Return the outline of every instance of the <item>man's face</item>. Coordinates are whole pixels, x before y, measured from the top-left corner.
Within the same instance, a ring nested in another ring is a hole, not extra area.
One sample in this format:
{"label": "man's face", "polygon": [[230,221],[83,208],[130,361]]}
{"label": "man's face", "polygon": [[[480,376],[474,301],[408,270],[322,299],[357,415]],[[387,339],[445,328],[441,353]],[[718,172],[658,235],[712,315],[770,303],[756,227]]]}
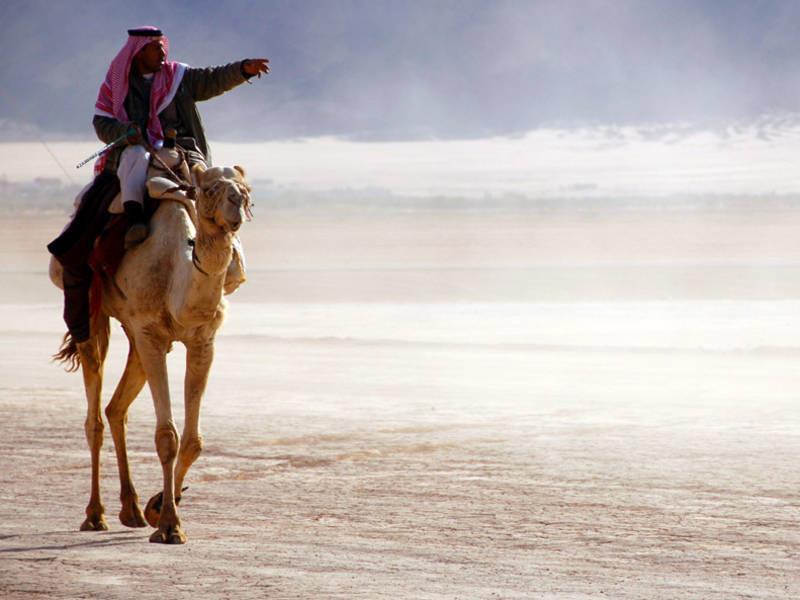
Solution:
{"label": "man's face", "polygon": [[154,73],[160,70],[164,63],[166,55],[162,40],[154,40],[142,48],[136,55],[134,60],[137,68],[141,74],[145,74]]}

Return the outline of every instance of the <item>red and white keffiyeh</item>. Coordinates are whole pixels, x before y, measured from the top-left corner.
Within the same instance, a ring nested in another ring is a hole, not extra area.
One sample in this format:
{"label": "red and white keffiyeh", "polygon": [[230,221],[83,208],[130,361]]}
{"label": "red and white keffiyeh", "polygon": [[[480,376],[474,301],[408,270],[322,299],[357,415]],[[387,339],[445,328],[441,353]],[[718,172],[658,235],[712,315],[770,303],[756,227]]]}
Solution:
{"label": "red and white keffiyeh", "polygon": [[[130,72],[134,57],[142,48],[151,42],[161,40],[167,57],[169,45],[167,37],[160,34],[160,29],[150,26],[136,28],[137,32],[152,30],[155,35],[130,35],[126,43],[111,62],[105,79],[100,88],[95,106],[95,114],[116,119],[122,122],[128,122],[128,116],[123,106],[128,92]],[[150,94],[149,120],[147,124],[147,135],[153,147],[160,147],[163,142],[163,133],[158,115],[173,99],[178,89],[187,65],[165,59],[163,66],[154,76]],[[96,164],[95,171],[99,170]]]}

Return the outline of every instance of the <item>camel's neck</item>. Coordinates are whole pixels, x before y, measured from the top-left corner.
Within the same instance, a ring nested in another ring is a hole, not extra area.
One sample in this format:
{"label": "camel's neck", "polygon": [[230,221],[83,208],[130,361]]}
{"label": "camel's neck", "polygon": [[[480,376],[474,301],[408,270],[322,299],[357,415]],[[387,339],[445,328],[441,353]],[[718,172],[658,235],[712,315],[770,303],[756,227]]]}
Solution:
{"label": "camel's neck", "polygon": [[190,285],[177,319],[186,324],[193,322],[206,322],[213,319],[222,298],[224,280],[232,255],[232,235],[225,233],[211,222],[201,218],[197,228]]}
{"label": "camel's neck", "polygon": [[202,270],[209,277],[224,276],[231,259],[233,240],[232,235],[225,232],[208,219],[200,218],[195,243],[195,249],[198,271]]}

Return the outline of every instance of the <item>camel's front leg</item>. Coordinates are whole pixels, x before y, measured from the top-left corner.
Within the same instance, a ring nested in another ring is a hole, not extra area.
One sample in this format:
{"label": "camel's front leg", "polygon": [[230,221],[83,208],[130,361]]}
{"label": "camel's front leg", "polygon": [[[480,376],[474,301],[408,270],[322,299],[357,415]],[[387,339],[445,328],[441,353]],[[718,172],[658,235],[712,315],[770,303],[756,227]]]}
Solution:
{"label": "camel's front leg", "polygon": [[184,479],[189,469],[199,456],[203,447],[203,440],[200,431],[199,422],[201,402],[207,383],[208,377],[214,354],[214,342],[213,338],[187,344],[186,371],[184,388],[185,394],[185,417],[184,430],[182,435],[175,480],[175,493],[180,496]]}
{"label": "camel's front leg", "polygon": [[168,386],[166,362],[167,342],[163,340],[158,340],[147,334],[136,335],[136,346],[153,397],[156,415],[155,442],[163,473],[163,494],[157,531],[150,537],[150,542],[173,544],[181,544],[186,542],[186,537],[182,529],[175,502],[174,485],[174,469],[179,443],[179,437],[172,415]]}
{"label": "camel's front leg", "polygon": [[77,345],[88,405],[87,415],[85,423],[85,432],[91,456],[91,488],[90,499],[86,509],[86,518],[80,527],[80,531],[90,531],[109,530],[104,515],[104,507],[101,501],[100,486],[100,454],[103,442],[104,426],[101,411],[101,401],[103,370],[103,363],[107,352],[109,331],[107,316],[104,322],[100,320],[101,326],[87,341],[78,343]]}

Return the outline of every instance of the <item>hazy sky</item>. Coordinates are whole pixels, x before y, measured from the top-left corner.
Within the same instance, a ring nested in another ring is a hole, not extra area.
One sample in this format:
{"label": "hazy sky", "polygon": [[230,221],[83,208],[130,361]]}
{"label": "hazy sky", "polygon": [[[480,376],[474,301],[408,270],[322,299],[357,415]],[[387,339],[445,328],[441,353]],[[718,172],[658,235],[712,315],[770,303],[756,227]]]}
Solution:
{"label": "hazy sky", "polygon": [[795,112],[800,105],[800,72],[795,64],[800,56],[800,2],[793,0],[713,0],[401,1],[208,1],[152,2],[3,0],[0,75],[0,136],[4,139],[26,139],[35,126],[49,139],[78,136],[94,138],[90,123],[98,87],[113,56],[126,38],[125,28],[142,24],[158,24],[170,37],[170,58],[198,66],[220,64],[244,57],[264,55],[272,60],[273,75],[200,106],[213,140],[256,141],[312,136],[336,136],[359,140],[425,140],[516,136],[541,127],[675,123],[717,126],[774,113]]}

